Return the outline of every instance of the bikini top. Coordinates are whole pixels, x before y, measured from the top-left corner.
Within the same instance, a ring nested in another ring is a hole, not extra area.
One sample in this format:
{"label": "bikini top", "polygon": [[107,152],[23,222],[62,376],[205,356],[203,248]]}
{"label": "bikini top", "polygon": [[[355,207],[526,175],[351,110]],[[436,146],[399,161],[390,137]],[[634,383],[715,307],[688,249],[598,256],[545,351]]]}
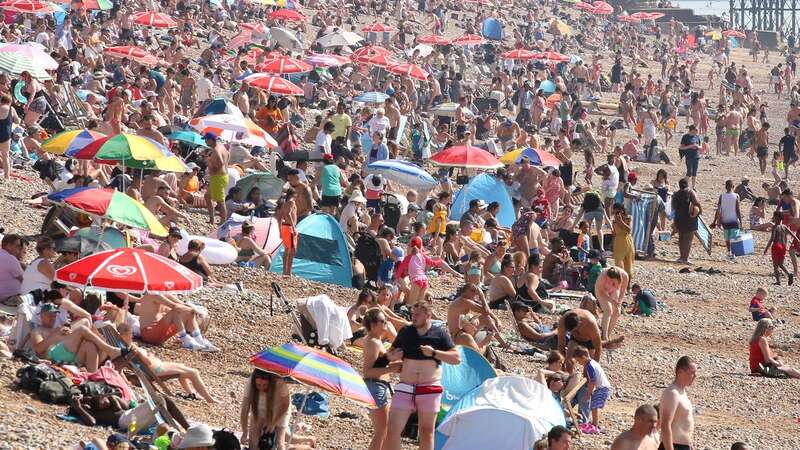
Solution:
{"label": "bikini top", "polygon": [[388,367],[389,363],[388,357],[384,354],[376,358],[376,359],[373,364],[373,368],[383,368]]}

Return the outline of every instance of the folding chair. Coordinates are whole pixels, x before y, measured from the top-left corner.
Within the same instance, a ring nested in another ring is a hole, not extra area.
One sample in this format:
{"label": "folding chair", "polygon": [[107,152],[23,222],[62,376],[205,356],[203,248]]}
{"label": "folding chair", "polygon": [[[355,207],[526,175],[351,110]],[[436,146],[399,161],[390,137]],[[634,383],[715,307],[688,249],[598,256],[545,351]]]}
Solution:
{"label": "folding chair", "polygon": [[297,307],[286,298],[277,282],[272,282],[271,286],[274,296],[270,295],[270,314],[273,315],[273,301],[275,296],[282,302],[283,306],[281,310],[291,316],[298,335],[304,345],[315,345],[316,338],[310,334],[316,331],[315,326],[308,321],[303,315],[298,313]]}
{"label": "folding chair", "polygon": [[506,298],[505,301],[507,310],[509,311],[514,327],[513,326],[514,334],[513,339],[519,343],[523,343],[532,348],[535,352],[540,353],[546,354],[552,350],[545,346],[528,340],[524,338],[519,327],[519,323],[514,316],[513,313],[510,300]]}
{"label": "folding chair", "polygon": [[579,438],[581,437],[581,433],[580,428],[578,425],[577,417],[574,411],[571,403],[575,396],[579,390],[586,382],[585,378],[581,377],[580,381],[568,392],[562,395],[562,400],[573,423],[573,425]]}

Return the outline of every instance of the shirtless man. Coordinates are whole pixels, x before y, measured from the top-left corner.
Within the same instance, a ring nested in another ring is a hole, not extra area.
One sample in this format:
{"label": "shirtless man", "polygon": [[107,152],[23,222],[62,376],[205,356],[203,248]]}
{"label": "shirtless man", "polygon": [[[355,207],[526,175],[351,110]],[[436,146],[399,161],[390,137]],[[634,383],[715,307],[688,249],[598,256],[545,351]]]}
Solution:
{"label": "shirtless man", "polygon": [[521,198],[523,206],[530,206],[532,200],[535,196],[546,174],[543,170],[532,165],[527,157],[523,157],[520,162],[520,166],[515,175],[514,180],[520,183],[520,188]]}
{"label": "shirtless man", "polygon": [[113,134],[118,134],[122,133],[122,121],[126,106],[129,93],[121,89],[117,89],[116,93],[110,101],[106,111],[106,121],[109,125]]}
{"label": "shirtless man", "polygon": [[283,263],[283,275],[287,276],[291,274],[293,258],[297,250],[298,241],[297,222],[297,215],[298,209],[295,200],[296,191],[290,187],[286,191],[278,203],[278,207],[275,214],[276,219],[280,226],[280,235],[284,246]]}
{"label": "shirtless man", "polygon": [[652,405],[648,404],[643,404],[636,409],[634,417],[634,423],[630,429],[620,434],[612,443],[611,450],[658,450],[658,441],[653,435],[657,429],[658,423],[658,413]]}
{"label": "shirtless man", "polygon": [[159,222],[166,226],[172,223],[177,224],[182,219],[189,223],[190,219],[189,216],[181,212],[168,203],[167,200],[169,193],[169,188],[166,186],[159,186],[156,195],[151,196],[145,201],[145,205],[159,220]]}
{"label": "shirtless man", "polygon": [[467,283],[464,287],[459,297],[448,305],[447,316],[447,325],[451,336],[456,336],[460,330],[460,317],[465,314],[474,313],[478,315],[481,327],[489,328],[493,331],[500,331],[500,321],[490,309],[487,301],[478,287],[471,283]]}
{"label": "shirtless man", "polygon": [[143,342],[153,345],[161,345],[174,335],[179,337],[183,348],[213,352],[217,351],[216,347],[203,337],[198,322],[198,313],[194,308],[179,301],[175,297],[169,298],[165,296],[149,294],[142,296],[138,309],[141,331],[141,338]]}
{"label": "shirtless man", "polygon": [[593,351],[592,358],[599,362],[602,354],[603,344],[600,329],[594,316],[590,311],[582,309],[572,309],[561,316],[559,321],[557,330],[558,338],[558,350],[566,356],[567,369],[571,371],[572,361],[572,355],[576,346],[581,345]]}
{"label": "shirtless man", "polygon": [[675,378],[672,384],[663,391],[660,401],[659,408],[661,428],[661,441],[660,450],[691,450],[692,446],[694,426],[693,407],[685,388],[692,385],[695,379],[697,371],[697,364],[688,356],[682,356],[677,362],[675,369]]}
{"label": "shirtless man", "polygon": [[228,151],[222,144],[217,141],[217,136],[212,133],[206,133],[205,138],[206,144],[210,149],[206,162],[209,176],[209,185],[205,196],[208,207],[209,219],[209,224],[214,224],[214,218],[215,202],[219,211],[221,225],[227,218],[227,209],[225,203],[225,199],[228,180],[228,175],[227,170],[230,156]]}
{"label": "shirtless man", "polygon": [[397,139],[397,135],[399,128],[399,124],[401,115],[399,110],[394,99],[390,97],[385,100],[384,106],[385,112],[390,124],[387,136],[387,140],[393,140]]}
{"label": "shirtless man", "polygon": [[401,329],[387,354],[389,361],[402,361],[402,368],[399,377],[400,382],[394,386],[394,394],[391,405],[387,435],[384,445],[384,450],[401,450],[401,434],[411,414],[416,411],[418,415],[419,431],[419,450],[432,450],[434,446],[434,434],[436,418],[440,408],[442,392],[441,380],[442,374],[441,363],[460,365],[460,355],[446,329],[432,324],[432,307],[429,301],[419,300],[412,309],[412,324]]}
{"label": "shirtless man", "polygon": [[739,137],[740,137],[743,118],[741,114],[736,108],[732,108],[727,114],[724,122],[725,128],[725,151],[729,153],[732,147],[734,151],[734,156],[738,155],[739,149]]}
{"label": "shirtless man", "polygon": [[140,196],[145,201],[151,197],[157,195],[159,189],[163,187],[167,188],[167,193],[166,200],[172,201],[169,190],[171,190],[169,186],[160,176],[160,171],[156,170],[150,170],[142,180]]}
{"label": "shirtless man", "polygon": [[517,327],[521,336],[527,340],[542,346],[553,348],[558,334],[557,330],[544,331],[542,327],[543,325],[541,319],[532,311],[531,307],[521,302],[516,301],[511,304],[512,313],[517,323]]}
{"label": "shirtless man", "polygon": [[609,339],[618,320],[621,312],[621,305],[626,293],[627,286],[629,285],[629,276],[623,268],[613,266],[603,270],[596,281],[595,290],[595,294],[603,311],[601,322],[602,335],[603,339]]}
{"label": "shirtless man", "polygon": [[758,159],[759,168],[762,175],[765,175],[767,164],[767,160],[769,149],[768,150],[769,140],[769,134],[770,124],[766,121],[755,133],[755,141],[753,147],[755,149],[755,153]]}
{"label": "shirtless man", "polygon": [[290,169],[287,174],[287,179],[289,184],[295,191],[295,200],[297,211],[297,222],[301,221],[312,212],[313,199],[313,195],[310,187],[300,179],[300,171],[297,169]]}
{"label": "shirtless man", "polygon": [[151,114],[147,114],[142,117],[140,123],[140,127],[137,131],[137,135],[148,138],[166,147],[169,145],[162,133],[153,127],[154,123],[154,118]]}
{"label": "shirtless man", "polygon": [[243,82],[241,85],[239,90],[233,95],[234,104],[240,109],[242,113],[245,117],[249,116],[250,105],[249,102],[249,97],[247,91],[249,87],[248,84]]}
{"label": "shirtless man", "polygon": [[520,128],[517,123],[509,118],[501,119],[495,129],[495,133],[502,146],[503,150],[508,150],[512,145],[520,133]]}
{"label": "shirtless man", "polygon": [[791,132],[796,136],[798,135],[798,130],[800,130],[800,105],[796,104],[792,104],[790,109],[787,114],[787,124]]}
{"label": "shirtless man", "polygon": [[70,364],[85,367],[89,373],[96,372],[101,362],[101,355],[115,358],[121,355],[120,349],[109,345],[91,330],[89,322],[84,318],[77,320],[71,324],[65,324],[59,328],[55,326],[59,312],[59,307],[53,303],[42,303],[40,307],[40,317],[41,325],[32,330],[30,340],[32,348],[38,357],[48,359],[54,362]]}
{"label": "shirtless man", "polygon": [[583,95],[586,84],[589,78],[589,73],[586,67],[584,66],[582,61],[578,61],[571,71],[576,83],[579,97],[582,97]]}

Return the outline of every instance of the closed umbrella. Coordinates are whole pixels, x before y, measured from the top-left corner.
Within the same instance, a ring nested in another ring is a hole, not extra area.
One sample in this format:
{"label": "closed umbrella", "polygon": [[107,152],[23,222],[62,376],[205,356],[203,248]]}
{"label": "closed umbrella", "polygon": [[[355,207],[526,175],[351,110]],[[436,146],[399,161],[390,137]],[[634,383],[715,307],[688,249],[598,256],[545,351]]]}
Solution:
{"label": "closed umbrella", "polygon": [[425,190],[432,189],[437,183],[436,179],[423,169],[415,164],[401,160],[383,160],[372,163],[367,166],[367,173],[378,174],[389,180],[410,188],[421,190]]}
{"label": "closed umbrella", "polygon": [[466,145],[467,146],[455,146],[441,151],[432,156],[430,160],[434,165],[445,167],[470,168],[481,169],[494,169],[503,167],[503,164],[492,154],[478,147]]}
{"label": "closed umbrella", "polygon": [[269,348],[250,357],[250,363],[257,368],[284,377],[289,377],[305,385],[321,389],[333,394],[341,396],[361,404],[374,407],[375,403],[361,376],[346,362],[341,359],[326,352],[298,344],[289,343],[280,346]]}
{"label": "closed umbrella", "polygon": [[80,287],[93,287],[107,291],[137,294],[156,293],[169,293],[174,294],[191,293],[201,288],[203,281],[201,277],[176,261],[164,257],[156,253],[134,248],[121,248],[96,253],[64,266],[56,271],[55,279],[63,284]]}

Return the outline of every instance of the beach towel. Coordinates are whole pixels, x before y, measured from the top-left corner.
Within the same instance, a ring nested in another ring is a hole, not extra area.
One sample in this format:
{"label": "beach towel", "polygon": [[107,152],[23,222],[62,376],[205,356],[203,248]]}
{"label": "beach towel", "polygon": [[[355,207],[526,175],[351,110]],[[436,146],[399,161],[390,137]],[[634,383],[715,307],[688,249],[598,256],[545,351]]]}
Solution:
{"label": "beach towel", "polygon": [[335,349],[340,347],[348,340],[352,337],[352,330],[348,319],[344,310],[333,302],[327,295],[322,294],[308,299],[306,305],[317,327],[317,340],[319,345],[329,345]]}
{"label": "beach towel", "polygon": [[702,217],[698,217],[698,228],[696,232],[695,231],[696,236],[710,256],[711,253],[711,248],[713,235],[710,229],[707,225],[703,220]]}
{"label": "beach towel", "polygon": [[658,214],[665,208],[664,204],[658,196],[650,194],[644,194],[632,200],[630,213],[632,218],[632,234],[635,250],[642,253],[647,253],[651,245],[653,231],[657,222]]}

